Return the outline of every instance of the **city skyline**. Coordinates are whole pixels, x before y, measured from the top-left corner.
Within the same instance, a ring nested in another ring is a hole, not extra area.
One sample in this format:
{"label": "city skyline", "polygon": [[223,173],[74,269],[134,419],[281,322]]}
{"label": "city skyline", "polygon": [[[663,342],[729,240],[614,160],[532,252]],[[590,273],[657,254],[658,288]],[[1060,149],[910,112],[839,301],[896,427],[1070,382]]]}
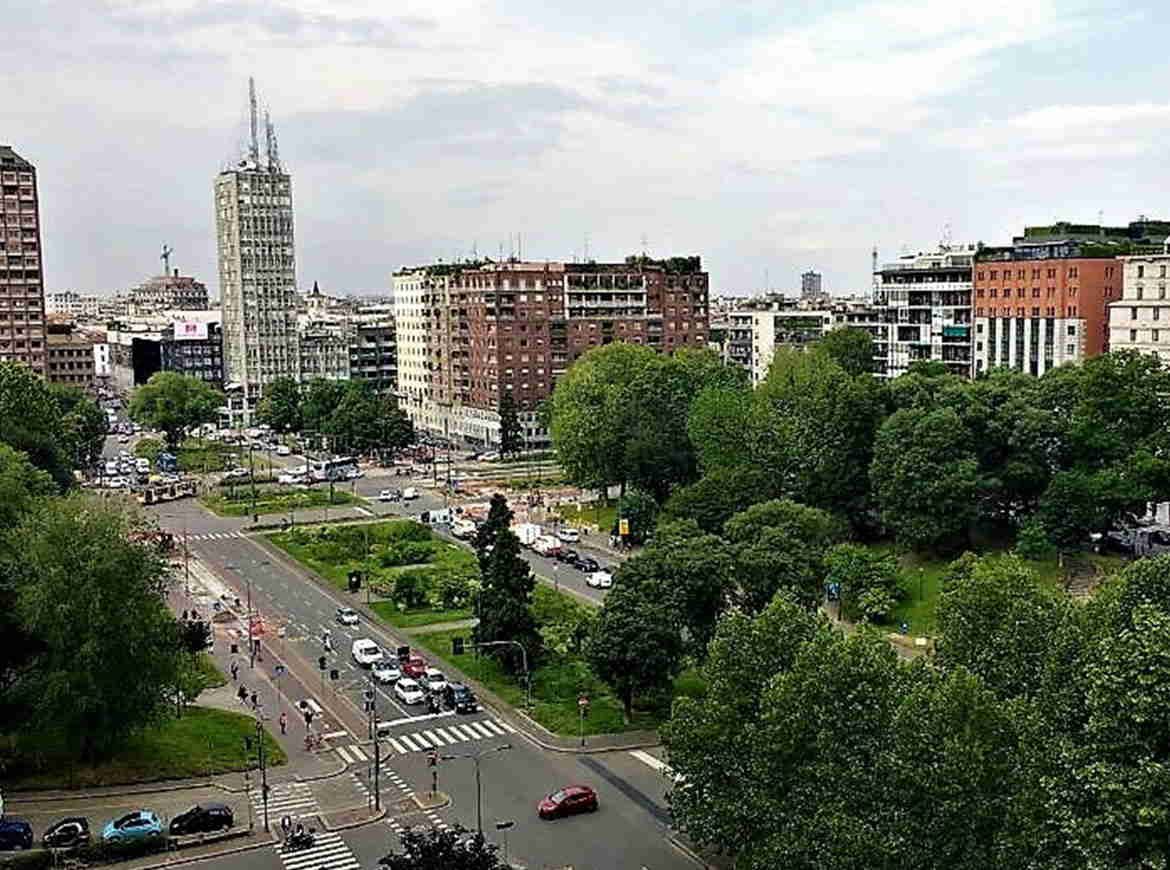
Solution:
{"label": "city skyline", "polygon": [[[1170,109],[1152,97],[1166,71],[1144,62],[1168,13],[1153,4],[983,4],[976,14],[937,10],[928,18],[905,2],[837,4],[806,14],[758,3],[737,10],[706,3],[678,10],[679,33],[665,34],[648,12],[605,6],[606,31],[594,33],[578,13],[548,9],[491,10],[477,4],[403,5],[392,15],[361,1],[331,4],[328,13],[299,0],[262,13],[234,4],[120,2],[76,11],[63,26],[56,6],[18,2],[9,45],[42,44],[44,50],[7,65],[10,103],[5,139],[42,170],[47,288],[110,292],[154,272],[161,243],[174,245],[178,264],[217,294],[213,216],[203,181],[234,156],[244,135],[246,77],[256,74],[280,123],[282,154],[298,181],[298,286],[381,291],[395,269],[477,253],[496,257],[520,233],[527,259],[584,257],[618,259],[646,245],[651,254],[691,252],[704,256],[715,293],[744,294],[767,284],[795,290],[802,270],[816,268],[832,293],[869,288],[869,251],[929,250],[949,225],[954,239],[1004,244],[1015,227],[1063,219],[1121,224],[1157,209],[1168,192],[1161,180],[1130,171],[1142,159],[1156,159]],[[1126,57],[1102,56],[1095,45],[1125,43]],[[71,40],[44,38],[65,25]]]}

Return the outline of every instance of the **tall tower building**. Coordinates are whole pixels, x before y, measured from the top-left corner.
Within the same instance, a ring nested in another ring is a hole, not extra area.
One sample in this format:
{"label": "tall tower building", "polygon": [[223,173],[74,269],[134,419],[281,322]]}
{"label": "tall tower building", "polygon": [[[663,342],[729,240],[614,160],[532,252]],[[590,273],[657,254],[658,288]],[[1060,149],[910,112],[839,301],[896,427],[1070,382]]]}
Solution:
{"label": "tall tower building", "polygon": [[265,385],[280,377],[299,377],[299,356],[296,322],[297,297],[295,279],[294,230],[291,179],[280,163],[274,130],[268,114],[264,114],[265,152],[261,156],[258,138],[258,114],[254,82],[249,79],[250,137],[247,153],[235,165],[220,172],[215,181],[215,199],[219,276],[223,324],[225,383],[232,426],[249,425]]}
{"label": "tall tower building", "polygon": [[0,144],[0,361],[16,361],[26,364],[42,376],[46,374],[47,356],[38,194],[35,167],[14,152],[10,146]]}

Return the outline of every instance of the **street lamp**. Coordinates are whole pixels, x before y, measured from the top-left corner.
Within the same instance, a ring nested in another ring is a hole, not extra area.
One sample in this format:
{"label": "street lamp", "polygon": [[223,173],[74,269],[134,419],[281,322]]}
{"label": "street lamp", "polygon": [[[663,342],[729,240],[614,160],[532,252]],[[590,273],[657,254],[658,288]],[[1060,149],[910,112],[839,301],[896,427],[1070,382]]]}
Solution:
{"label": "street lamp", "polygon": [[477,808],[477,828],[479,836],[483,837],[482,816],[482,796],[480,762],[487,755],[513,749],[510,743],[484,749],[476,753],[469,753],[441,756],[441,760],[448,761],[462,759],[471,760],[475,766]]}

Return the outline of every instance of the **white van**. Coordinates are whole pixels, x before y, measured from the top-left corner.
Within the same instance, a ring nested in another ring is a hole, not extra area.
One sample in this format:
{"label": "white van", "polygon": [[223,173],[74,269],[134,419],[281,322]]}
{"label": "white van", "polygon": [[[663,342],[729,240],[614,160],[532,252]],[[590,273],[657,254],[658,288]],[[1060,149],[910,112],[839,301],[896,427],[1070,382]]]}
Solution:
{"label": "white van", "polygon": [[362,667],[369,667],[382,660],[383,653],[376,643],[368,638],[360,638],[352,642],[351,654],[355,663]]}

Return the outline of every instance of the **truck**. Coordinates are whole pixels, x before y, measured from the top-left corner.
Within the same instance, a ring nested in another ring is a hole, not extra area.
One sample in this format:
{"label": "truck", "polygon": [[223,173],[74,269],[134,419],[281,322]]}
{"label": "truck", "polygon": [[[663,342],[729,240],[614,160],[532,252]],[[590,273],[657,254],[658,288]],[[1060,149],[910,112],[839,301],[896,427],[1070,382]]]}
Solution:
{"label": "truck", "polygon": [[522,523],[515,526],[513,530],[522,546],[531,548],[543,534],[543,530],[540,525],[532,523]]}
{"label": "truck", "polygon": [[541,536],[536,539],[532,546],[533,551],[542,556],[549,557],[554,557],[561,551],[561,543],[557,538],[550,536]]}

